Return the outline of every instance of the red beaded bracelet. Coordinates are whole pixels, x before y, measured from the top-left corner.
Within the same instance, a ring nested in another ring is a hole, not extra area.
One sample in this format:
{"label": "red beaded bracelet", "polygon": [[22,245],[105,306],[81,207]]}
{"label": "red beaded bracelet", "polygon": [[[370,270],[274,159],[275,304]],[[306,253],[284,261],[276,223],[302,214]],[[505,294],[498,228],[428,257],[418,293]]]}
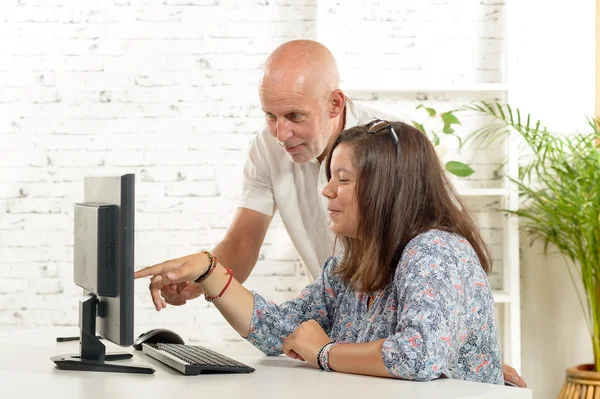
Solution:
{"label": "red beaded bracelet", "polygon": [[212,302],[220,298],[225,292],[231,283],[233,279],[233,273],[231,269],[226,269],[229,275],[229,277],[228,281],[222,290],[218,295],[213,297],[207,296],[205,294],[205,298],[207,302]]}

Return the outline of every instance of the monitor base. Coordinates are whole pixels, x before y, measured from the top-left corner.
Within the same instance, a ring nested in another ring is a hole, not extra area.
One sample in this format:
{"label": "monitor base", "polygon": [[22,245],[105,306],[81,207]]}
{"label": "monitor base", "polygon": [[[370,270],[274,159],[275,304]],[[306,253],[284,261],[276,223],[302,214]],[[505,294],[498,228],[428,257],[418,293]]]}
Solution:
{"label": "monitor base", "polygon": [[112,353],[105,355],[105,361],[99,361],[95,360],[83,359],[78,354],[66,355],[59,355],[51,357],[51,359],[59,369],[66,370],[86,371],[107,372],[133,373],[140,374],[153,374],[155,370],[149,367],[109,363],[106,361],[128,359],[132,357],[132,354],[128,353]]}
{"label": "monitor base", "polygon": [[149,367],[108,363],[107,361],[130,359],[133,355],[130,353],[112,353],[106,354],[106,347],[96,336],[96,316],[103,317],[103,312],[99,311],[99,301],[95,294],[89,294],[81,299],[79,304],[80,310],[79,314],[80,338],[80,353],[69,355],[58,355],[50,358],[56,364],[59,369],[66,370],[92,371],[109,372],[153,374],[155,370]]}

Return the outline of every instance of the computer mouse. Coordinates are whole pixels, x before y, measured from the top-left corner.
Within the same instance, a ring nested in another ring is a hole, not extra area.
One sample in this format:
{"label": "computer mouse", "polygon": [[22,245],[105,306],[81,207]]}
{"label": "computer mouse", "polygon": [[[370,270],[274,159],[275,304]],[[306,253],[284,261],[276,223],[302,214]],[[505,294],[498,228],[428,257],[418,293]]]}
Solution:
{"label": "computer mouse", "polygon": [[181,344],[185,344],[184,340],[176,333],[170,330],[166,329],[152,329],[141,334],[135,341],[133,345],[134,349],[138,350],[142,350],[142,343],[164,343]]}

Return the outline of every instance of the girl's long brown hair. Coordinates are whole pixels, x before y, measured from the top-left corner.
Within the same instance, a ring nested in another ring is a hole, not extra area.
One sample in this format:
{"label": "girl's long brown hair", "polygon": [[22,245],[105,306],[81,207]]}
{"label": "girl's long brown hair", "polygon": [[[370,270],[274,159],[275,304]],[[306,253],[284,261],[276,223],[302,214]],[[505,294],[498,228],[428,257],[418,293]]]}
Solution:
{"label": "girl's long brown hair", "polygon": [[387,129],[374,134],[368,132],[367,127],[359,126],[343,131],[332,144],[326,162],[327,178],[331,180],[331,155],[337,146],[343,143],[351,147],[353,165],[358,173],[355,189],[358,205],[358,238],[339,237],[343,244],[344,250],[341,262],[335,272],[354,289],[367,292],[380,291],[391,281],[403,251],[411,239],[433,228],[456,233],[466,238],[474,249],[485,272],[491,272],[491,257],[489,249],[482,238],[479,230],[448,178],[429,139],[416,128],[401,122],[391,122],[398,137],[397,152]]}

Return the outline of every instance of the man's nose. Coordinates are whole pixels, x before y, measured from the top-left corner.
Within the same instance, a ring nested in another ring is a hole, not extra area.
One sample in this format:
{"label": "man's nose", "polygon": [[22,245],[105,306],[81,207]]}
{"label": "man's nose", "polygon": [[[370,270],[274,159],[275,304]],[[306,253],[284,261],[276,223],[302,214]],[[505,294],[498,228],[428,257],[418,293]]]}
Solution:
{"label": "man's nose", "polygon": [[294,135],[289,127],[289,124],[284,120],[286,119],[278,119],[277,124],[277,140],[280,142],[284,142]]}

